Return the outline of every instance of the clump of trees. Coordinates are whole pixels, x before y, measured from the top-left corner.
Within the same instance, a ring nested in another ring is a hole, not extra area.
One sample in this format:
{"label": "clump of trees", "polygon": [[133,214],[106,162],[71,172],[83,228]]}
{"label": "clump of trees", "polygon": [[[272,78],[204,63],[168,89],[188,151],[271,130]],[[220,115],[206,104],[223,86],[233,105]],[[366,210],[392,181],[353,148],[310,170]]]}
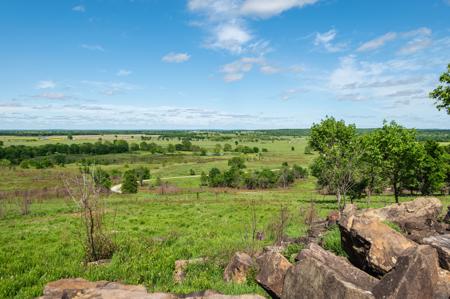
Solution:
{"label": "clump of trees", "polygon": [[360,198],[366,196],[370,199],[371,194],[383,192],[387,186],[391,189],[398,204],[401,193],[407,190],[411,193],[419,192],[425,195],[441,192],[448,184],[449,179],[450,159],[444,147],[433,141],[417,142],[415,130],[410,130],[403,127],[394,122],[389,123],[385,122],[382,128],[375,130],[363,135],[358,135],[354,125],[346,125],[344,121],[338,121],[331,117],[327,117],[321,123],[312,125],[309,146],[319,154],[311,166],[311,172],[318,180],[319,187],[335,194],[339,207],[342,208],[341,199],[345,205],[346,196],[350,195],[350,199]]}
{"label": "clump of trees", "polygon": [[447,71],[442,74],[439,79],[441,83],[441,85],[440,85],[430,93],[430,98],[434,99],[435,101],[436,106],[439,110],[444,109],[450,116],[450,64],[448,64],[447,69]]}
{"label": "clump of trees", "polygon": [[137,193],[138,189],[138,185],[137,178],[135,170],[128,170],[124,172],[123,177],[121,188],[122,193],[127,194],[132,194]]}
{"label": "clump of trees", "polygon": [[202,172],[201,179],[201,184],[205,186],[216,187],[244,188],[251,189],[263,189],[279,187],[288,187],[297,179],[307,178],[308,174],[308,170],[300,166],[296,165],[289,167],[287,163],[283,163],[281,169],[277,170],[264,169],[245,172],[244,169],[246,168],[245,161],[242,157],[234,157],[228,161],[229,169],[222,172],[217,168],[212,168],[209,172],[209,176]]}

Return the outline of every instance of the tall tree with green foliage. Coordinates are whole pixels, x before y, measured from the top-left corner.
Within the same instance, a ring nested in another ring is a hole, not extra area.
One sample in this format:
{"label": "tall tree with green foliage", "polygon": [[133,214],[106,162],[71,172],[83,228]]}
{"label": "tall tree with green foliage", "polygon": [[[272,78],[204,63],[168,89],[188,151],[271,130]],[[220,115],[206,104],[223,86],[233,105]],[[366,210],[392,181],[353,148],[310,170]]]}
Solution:
{"label": "tall tree with green foliage", "polygon": [[123,178],[121,189],[122,193],[126,194],[137,193],[138,189],[138,184],[136,175],[134,170],[129,170],[124,173]]}
{"label": "tall tree with green foliage", "polygon": [[426,141],[423,145],[424,155],[423,153],[423,158],[420,163],[418,174],[418,178],[421,193],[425,195],[429,195],[441,190],[445,186],[446,172],[448,165],[446,165],[444,148],[440,146],[437,142],[433,141]]}
{"label": "tall tree with green foliage", "polygon": [[381,156],[381,167],[383,177],[388,180],[393,189],[396,203],[399,203],[398,197],[399,197],[401,189],[401,183],[407,179],[410,174],[411,169],[417,161],[416,157],[417,151],[417,143],[415,139],[415,131],[406,129],[394,122],[389,123],[385,122],[382,128],[378,129],[373,132],[373,139]]}
{"label": "tall tree with green foliage", "polygon": [[431,92],[429,96],[433,99],[435,100],[436,107],[440,110],[443,109],[450,115],[450,64],[448,64],[447,69],[448,70],[441,75],[439,80],[442,84],[440,85]]}
{"label": "tall tree with green foliage", "polygon": [[335,193],[339,209],[341,209],[341,200],[344,196],[344,206],[346,194],[355,182],[355,178],[358,168],[361,155],[361,145],[356,133],[356,127],[353,125],[346,125],[343,120],[338,121],[331,117],[327,117],[318,124],[314,124],[311,129],[311,134],[309,142],[310,147],[319,153],[319,157],[315,159],[311,168],[313,175],[317,177],[320,185]]}

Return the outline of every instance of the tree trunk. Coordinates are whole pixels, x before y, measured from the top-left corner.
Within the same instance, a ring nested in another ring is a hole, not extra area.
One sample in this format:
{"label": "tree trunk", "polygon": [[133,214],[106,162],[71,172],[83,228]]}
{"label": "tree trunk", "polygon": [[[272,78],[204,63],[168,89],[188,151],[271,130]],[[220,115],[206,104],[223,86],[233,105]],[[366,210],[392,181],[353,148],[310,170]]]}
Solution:
{"label": "tree trunk", "polygon": [[339,188],[336,193],[337,200],[338,204],[338,210],[341,210],[341,194]]}
{"label": "tree trunk", "polygon": [[394,180],[393,187],[394,191],[395,201],[398,205],[399,202],[398,197],[399,193],[398,195],[398,189],[397,182],[398,181]]}

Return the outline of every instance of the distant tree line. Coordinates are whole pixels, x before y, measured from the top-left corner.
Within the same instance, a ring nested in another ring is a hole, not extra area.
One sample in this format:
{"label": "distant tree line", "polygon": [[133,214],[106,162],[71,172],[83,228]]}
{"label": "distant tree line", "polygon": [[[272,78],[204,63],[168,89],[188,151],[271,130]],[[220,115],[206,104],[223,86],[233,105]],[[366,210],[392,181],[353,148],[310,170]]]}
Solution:
{"label": "distant tree line", "polygon": [[278,187],[288,187],[297,179],[307,178],[308,174],[307,169],[297,165],[293,165],[292,169],[285,162],[278,171],[268,169],[256,170],[245,172],[244,169],[246,168],[245,161],[242,157],[234,157],[228,161],[229,168],[223,172],[217,168],[213,168],[210,170],[208,176],[204,171],[201,175],[201,184],[205,186],[214,187],[244,188],[251,189],[264,189]]}

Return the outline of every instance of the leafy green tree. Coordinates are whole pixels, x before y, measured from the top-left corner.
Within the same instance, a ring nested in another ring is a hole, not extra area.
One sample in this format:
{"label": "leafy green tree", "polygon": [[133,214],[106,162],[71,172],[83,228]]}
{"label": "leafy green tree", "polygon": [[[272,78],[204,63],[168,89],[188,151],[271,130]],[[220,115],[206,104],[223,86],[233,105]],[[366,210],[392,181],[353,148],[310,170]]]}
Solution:
{"label": "leafy green tree", "polygon": [[223,177],[220,170],[219,169],[214,167],[209,172],[209,174],[208,179],[210,188],[211,187],[218,187],[222,185],[223,183]]}
{"label": "leafy green tree", "polygon": [[230,167],[228,170],[223,173],[223,185],[224,185],[231,188],[239,188],[242,182],[242,172],[240,168],[234,167]]}
{"label": "leafy green tree", "polygon": [[241,157],[234,157],[229,160],[228,161],[228,166],[230,166],[232,168],[242,169],[246,168],[245,161],[245,159]]}
{"label": "leafy green tree", "polygon": [[448,64],[447,69],[448,70],[441,75],[439,80],[442,84],[440,85],[430,93],[429,97],[435,100],[436,107],[440,110],[443,109],[450,115],[450,64]]}
{"label": "leafy green tree", "polygon": [[232,150],[232,146],[230,144],[226,143],[225,145],[224,143],[223,151],[226,152],[231,152]]}
{"label": "leafy green tree", "polygon": [[111,182],[110,174],[101,168],[99,167],[92,170],[92,177],[94,182],[97,187],[100,187],[104,189],[105,190],[109,190],[111,187],[112,183]]}
{"label": "leafy green tree", "polygon": [[143,181],[149,179],[150,179],[150,172],[149,168],[141,166],[135,169],[135,175],[141,186],[143,186]]}
{"label": "leafy green tree", "polygon": [[204,171],[202,171],[200,179],[201,185],[202,186],[207,186],[208,184],[208,177]]}
{"label": "leafy green tree", "polygon": [[121,189],[122,193],[126,194],[137,193],[138,189],[138,184],[136,175],[134,170],[127,170],[124,174]]}
{"label": "leafy green tree", "polygon": [[446,172],[448,165],[446,165],[444,149],[437,142],[433,141],[426,141],[423,146],[424,151],[424,155],[421,161],[418,173],[418,178],[421,193],[425,195],[429,195],[435,192],[440,190],[444,187],[445,183],[446,176]]}
{"label": "leafy green tree", "polygon": [[373,134],[374,141],[381,156],[381,167],[383,177],[388,180],[393,189],[396,203],[400,202],[398,199],[401,189],[401,182],[405,180],[409,175],[410,169],[415,162],[415,154],[417,144],[415,138],[415,131],[406,129],[394,122],[388,123],[385,122],[382,128],[374,131]]}
{"label": "leafy green tree", "polygon": [[67,136],[68,140],[73,140],[73,135],[72,134],[68,134]]}
{"label": "leafy green tree", "polygon": [[337,122],[333,117],[328,117],[318,124],[314,124],[311,129],[311,134],[309,142],[311,148],[319,153],[319,157],[316,158],[311,166],[312,174],[318,178],[318,182],[322,187],[326,187],[330,191],[335,193],[339,209],[341,209],[341,198],[344,197],[344,204],[345,206],[346,193],[356,183],[356,173],[358,170],[361,154],[361,145],[356,133],[356,129],[354,125],[346,125],[343,120]]}
{"label": "leafy green tree", "polygon": [[220,144],[216,144],[214,148],[214,153],[217,157],[218,156],[220,155],[222,150],[222,146]]}
{"label": "leafy green tree", "polygon": [[169,144],[167,147],[167,152],[172,153],[173,153],[177,150],[176,149],[174,144]]}

